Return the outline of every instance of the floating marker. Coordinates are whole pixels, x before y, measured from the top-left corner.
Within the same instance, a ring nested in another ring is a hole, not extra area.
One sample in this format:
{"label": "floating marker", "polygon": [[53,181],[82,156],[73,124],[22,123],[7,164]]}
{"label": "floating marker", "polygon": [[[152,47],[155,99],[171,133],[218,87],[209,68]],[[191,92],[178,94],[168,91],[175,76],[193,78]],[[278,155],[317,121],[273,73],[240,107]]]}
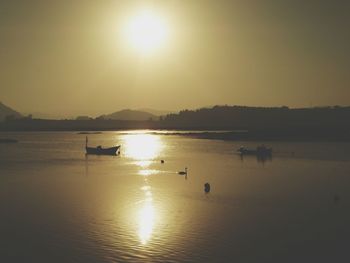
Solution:
{"label": "floating marker", "polygon": [[205,193],[209,193],[210,191],[210,184],[209,183],[205,183],[204,185],[204,189]]}

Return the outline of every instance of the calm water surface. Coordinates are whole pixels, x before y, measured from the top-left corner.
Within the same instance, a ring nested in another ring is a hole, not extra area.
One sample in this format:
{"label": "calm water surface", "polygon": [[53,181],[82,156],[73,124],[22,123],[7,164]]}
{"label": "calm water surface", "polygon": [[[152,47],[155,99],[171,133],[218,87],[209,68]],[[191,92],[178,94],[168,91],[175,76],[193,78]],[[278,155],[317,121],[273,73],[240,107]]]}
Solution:
{"label": "calm water surface", "polygon": [[[2,133],[0,137],[9,137],[19,139],[19,144],[0,144],[0,262],[235,262],[349,262],[348,244],[350,240],[350,143],[311,143],[263,142],[275,149],[273,159],[262,162],[253,157],[242,159],[234,153],[242,145],[256,147],[257,142],[230,142],[193,139],[183,136],[160,134],[140,132],[111,132],[89,135],[89,144],[107,146],[122,144],[120,156],[85,156],[85,135],[74,133]],[[204,194],[204,185],[207,181],[212,185],[210,194]],[[188,176],[177,175],[188,166]]]}

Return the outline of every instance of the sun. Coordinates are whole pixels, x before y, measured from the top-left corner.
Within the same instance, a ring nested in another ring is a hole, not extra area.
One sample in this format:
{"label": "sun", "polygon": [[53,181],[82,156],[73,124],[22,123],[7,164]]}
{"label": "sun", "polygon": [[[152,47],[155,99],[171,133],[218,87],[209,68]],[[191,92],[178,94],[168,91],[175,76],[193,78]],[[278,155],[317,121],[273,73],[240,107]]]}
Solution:
{"label": "sun", "polygon": [[142,11],[130,19],[126,26],[125,31],[126,37],[129,44],[138,51],[144,54],[151,53],[155,51],[160,49],[164,44],[167,38],[168,34],[168,29],[166,23],[162,18],[151,11]]}

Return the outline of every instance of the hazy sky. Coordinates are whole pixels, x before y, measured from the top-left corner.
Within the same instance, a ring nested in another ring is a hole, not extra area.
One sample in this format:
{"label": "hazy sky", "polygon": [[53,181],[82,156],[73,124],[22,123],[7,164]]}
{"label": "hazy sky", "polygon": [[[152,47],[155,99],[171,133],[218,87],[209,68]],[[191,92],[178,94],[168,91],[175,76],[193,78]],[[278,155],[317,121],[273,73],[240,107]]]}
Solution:
{"label": "hazy sky", "polygon": [[[350,105],[350,1],[274,0],[209,1],[201,0],[118,1],[106,0],[43,0],[0,0],[0,100],[21,112],[42,112],[62,116],[81,114],[96,115],[115,111],[124,108],[150,108],[175,110],[220,104],[229,104],[271,106],[287,105],[293,107],[324,105]],[[130,46],[124,36],[125,25],[141,9],[150,9],[164,20],[168,29],[168,37],[160,49],[154,50],[152,54],[142,54]]]}

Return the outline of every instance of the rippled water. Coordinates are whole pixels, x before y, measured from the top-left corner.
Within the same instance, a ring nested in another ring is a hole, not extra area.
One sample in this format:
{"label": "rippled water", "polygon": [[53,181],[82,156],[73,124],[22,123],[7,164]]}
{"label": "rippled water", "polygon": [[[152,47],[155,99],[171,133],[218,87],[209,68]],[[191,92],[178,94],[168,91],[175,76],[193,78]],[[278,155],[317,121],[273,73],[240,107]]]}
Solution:
{"label": "rippled water", "polygon": [[[118,144],[122,145],[120,156],[84,156],[85,135],[70,132],[54,133],[2,133],[0,137],[9,137],[19,139],[19,144],[0,144],[0,262],[266,262],[346,262],[350,260],[347,250],[350,216],[350,161],[350,143],[311,143],[263,142],[274,149],[273,159],[262,161],[252,157],[242,159],[234,153],[242,144],[254,148],[259,142],[232,142],[192,139],[184,136],[139,132],[109,132],[88,135],[90,145],[112,146]],[[205,182],[210,182],[211,191],[208,195],[203,192]],[[188,176],[177,175],[188,166]]]}

